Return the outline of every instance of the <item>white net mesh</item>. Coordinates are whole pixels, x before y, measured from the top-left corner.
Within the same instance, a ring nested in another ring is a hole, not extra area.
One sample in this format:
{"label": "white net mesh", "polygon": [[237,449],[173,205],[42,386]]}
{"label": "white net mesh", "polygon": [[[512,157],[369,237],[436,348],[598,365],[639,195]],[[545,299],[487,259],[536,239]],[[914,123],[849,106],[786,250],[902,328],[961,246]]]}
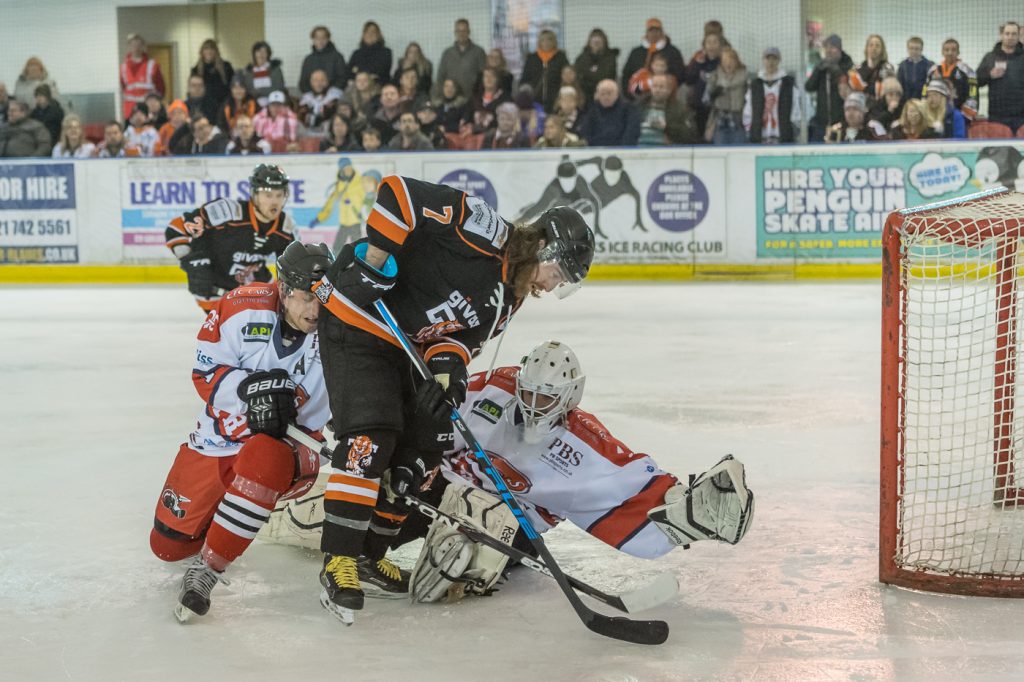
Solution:
{"label": "white net mesh", "polygon": [[901,568],[960,577],[970,576],[1005,581],[1024,580],[1024,483],[1017,474],[1024,469],[1024,422],[1014,411],[1014,400],[1022,381],[1015,368],[1022,337],[1016,325],[1024,316],[1018,256],[1024,225],[1024,194],[1005,193],[962,204],[908,214],[901,230],[902,340],[900,499],[897,517],[896,565]]}

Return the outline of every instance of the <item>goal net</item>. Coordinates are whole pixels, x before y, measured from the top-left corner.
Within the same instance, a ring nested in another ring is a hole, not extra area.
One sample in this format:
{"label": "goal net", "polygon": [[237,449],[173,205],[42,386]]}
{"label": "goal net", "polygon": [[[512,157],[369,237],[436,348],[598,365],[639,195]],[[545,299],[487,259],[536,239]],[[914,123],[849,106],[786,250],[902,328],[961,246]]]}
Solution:
{"label": "goal net", "polygon": [[1016,396],[1022,381],[1016,369],[1023,336],[1017,328],[1022,317],[1021,264],[1017,258],[1024,233],[1024,195],[1000,189],[890,214],[883,237],[883,295],[880,581],[930,591],[997,596],[1024,596],[1024,419],[1017,417]]}

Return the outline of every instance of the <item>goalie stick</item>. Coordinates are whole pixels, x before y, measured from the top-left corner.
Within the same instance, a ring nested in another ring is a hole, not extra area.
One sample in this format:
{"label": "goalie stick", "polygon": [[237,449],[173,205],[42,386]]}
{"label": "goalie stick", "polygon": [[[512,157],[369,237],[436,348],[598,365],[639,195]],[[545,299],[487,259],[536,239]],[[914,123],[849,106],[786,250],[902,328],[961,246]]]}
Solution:
{"label": "goalie stick", "polygon": [[[456,407],[452,407],[452,421],[494,485],[502,500],[514,514],[520,526],[579,617],[591,631],[607,637],[635,643],[652,645],[664,643],[668,637],[669,627],[666,622],[654,620],[633,620],[623,617],[613,617],[596,612],[584,604],[571,585],[546,546],[542,537],[536,531],[485,451],[473,435]],[[433,380],[433,376],[393,317],[384,302],[378,299],[373,305],[424,380]]]}
{"label": "goalie stick", "polygon": [[[678,582],[672,573],[660,573],[652,582],[640,588],[622,593],[607,593],[567,574],[566,578],[574,589],[625,613],[634,613],[664,604],[678,594]],[[467,536],[471,540],[483,544],[507,555],[533,571],[555,578],[545,565],[530,555],[504,543],[485,532],[415,497],[408,495],[401,499],[406,505],[431,519],[436,519]],[[289,425],[286,432],[289,437],[328,458],[332,455],[331,449],[313,438],[293,425]]]}

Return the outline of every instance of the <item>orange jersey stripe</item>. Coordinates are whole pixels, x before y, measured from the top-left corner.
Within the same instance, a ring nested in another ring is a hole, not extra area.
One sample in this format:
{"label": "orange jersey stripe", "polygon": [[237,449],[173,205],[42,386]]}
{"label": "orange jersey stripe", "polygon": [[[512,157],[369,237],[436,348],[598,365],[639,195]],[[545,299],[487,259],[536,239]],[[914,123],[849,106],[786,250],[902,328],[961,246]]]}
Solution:
{"label": "orange jersey stripe", "polygon": [[415,218],[412,206],[412,202],[401,179],[397,176],[392,175],[383,179],[382,184],[386,185],[391,189],[395,196],[399,205],[404,220],[410,231],[415,224]]}
{"label": "orange jersey stripe", "polygon": [[343,322],[376,336],[400,348],[399,344],[389,332],[375,325],[361,314],[332,294],[325,305],[328,310]]}
{"label": "orange jersey stripe", "polygon": [[401,515],[383,512],[378,510],[374,510],[374,514],[381,517],[398,523],[402,523],[406,519],[408,515]]}
{"label": "orange jersey stripe", "polygon": [[324,494],[325,499],[330,500],[347,502],[364,506],[374,507],[377,501],[364,496],[351,494],[346,492],[327,490]]}
{"label": "orange jersey stripe", "polygon": [[668,475],[659,475],[650,482],[648,486],[594,523],[587,531],[594,536],[611,546],[619,548],[641,528],[648,522],[647,511],[662,503],[665,492],[676,484],[676,479]]}
{"label": "orange jersey stripe", "polygon": [[431,346],[426,350],[423,356],[424,361],[428,360],[432,357],[442,352],[454,352],[461,357],[464,363],[468,366],[470,358],[463,346],[453,343],[446,343],[442,342]]}
{"label": "orange jersey stripe", "polygon": [[387,239],[399,245],[403,244],[409,233],[409,231],[397,225],[378,211],[372,210],[366,220],[367,225],[374,229]]}
{"label": "orange jersey stripe", "polygon": [[337,472],[331,474],[328,479],[328,483],[335,483],[348,485],[363,488],[375,493],[379,491],[380,485],[376,482],[342,473]]}

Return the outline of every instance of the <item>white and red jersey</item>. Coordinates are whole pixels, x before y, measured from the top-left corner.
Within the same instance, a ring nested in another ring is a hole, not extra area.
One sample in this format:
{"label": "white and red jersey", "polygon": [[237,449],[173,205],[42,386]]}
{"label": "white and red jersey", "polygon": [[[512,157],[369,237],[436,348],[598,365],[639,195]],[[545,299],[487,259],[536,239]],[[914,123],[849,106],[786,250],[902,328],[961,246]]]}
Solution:
{"label": "white and red jersey", "polygon": [[282,339],[282,320],[279,315],[279,296],[277,286],[272,284],[254,284],[236,288],[223,297],[209,313],[199,333],[192,378],[199,395],[206,403],[199,416],[196,429],[189,435],[189,447],[205,455],[219,457],[236,454],[250,433],[245,415],[246,405],[237,395],[239,383],[254,371],[280,368],[288,371],[296,386],[297,426],[317,435],[331,417],[316,332],[300,336],[287,346]]}
{"label": "white and red jersey", "polygon": [[[594,416],[577,408],[569,412],[563,422],[539,444],[526,444],[515,396],[515,380],[519,367],[498,368],[487,382],[483,373],[473,375],[461,414],[537,530],[543,532],[565,519],[611,546],[638,557],[655,558],[676,547],[647,517],[649,509],[664,503],[664,493],[679,481],[664,471],[647,455],[633,452],[613,436]],[[447,452],[441,470],[449,481],[471,485],[495,494],[497,490],[457,431],[454,449]]]}

